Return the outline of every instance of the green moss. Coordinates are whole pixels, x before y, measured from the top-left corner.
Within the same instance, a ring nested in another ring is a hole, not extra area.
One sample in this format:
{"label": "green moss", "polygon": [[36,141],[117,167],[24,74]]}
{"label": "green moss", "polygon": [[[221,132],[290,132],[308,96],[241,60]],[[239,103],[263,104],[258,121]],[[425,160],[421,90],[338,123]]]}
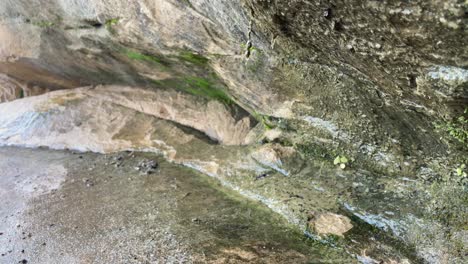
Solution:
{"label": "green moss", "polygon": [[153,80],[152,82],[159,87],[168,87],[180,90],[187,93],[197,96],[203,97],[212,100],[216,100],[228,105],[234,104],[232,100],[224,91],[217,87],[209,80],[204,78],[196,77],[190,76],[192,77],[186,77],[183,79],[178,79],[178,78],[159,80],[157,81]]}
{"label": "green moss", "polygon": [[115,34],[116,32],[113,26],[117,25],[118,24],[120,19],[118,18],[111,18],[113,19],[109,19],[105,22],[105,26],[107,29],[111,34]]}
{"label": "green moss", "polygon": [[314,143],[308,142],[309,143],[305,142],[306,143],[297,144],[296,146],[299,152],[306,158],[312,158],[321,160],[329,162],[329,161],[334,159],[335,156],[336,158],[336,152],[337,151],[326,148],[325,146]]}
{"label": "green moss", "polygon": [[458,117],[453,119],[453,120],[442,123],[436,124],[435,126],[437,130],[443,131],[447,133],[454,139],[455,139],[460,142],[466,147],[467,147],[468,141],[468,118],[464,117],[468,114],[468,108],[466,108],[463,114]]}
{"label": "green moss", "polygon": [[269,116],[261,114],[257,112],[253,111],[251,114],[258,122],[263,124],[264,128],[267,130],[273,129],[275,126],[271,121]]}
{"label": "green moss", "polygon": [[143,54],[139,52],[132,50],[125,49],[124,52],[125,56],[133,60],[144,62],[147,62],[157,66],[160,70],[164,71],[168,71],[170,67],[170,63],[166,60],[163,58],[159,58],[153,55],[147,54]]}
{"label": "green moss", "polygon": [[146,55],[135,51],[127,50],[126,53],[125,53],[128,58],[135,60],[152,62],[159,63],[157,64],[161,63],[161,60],[154,56],[150,55]]}
{"label": "green moss", "polygon": [[[178,56],[158,57],[148,54],[144,54],[134,50],[123,48],[122,51],[127,58],[138,61],[151,63],[156,65],[163,70],[169,71],[174,78],[170,78],[162,80],[152,81],[152,83],[159,87],[164,88],[169,87],[194,95],[206,98],[212,100],[216,100],[228,105],[230,105],[234,103],[228,94],[223,90],[223,86],[217,75],[208,67],[204,67],[208,63],[208,59],[200,55],[185,51],[178,54]],[[183,60],[192,64],[190,67],[181,63]]]}
{"label": "green moss", "polygon": [[194,95],[201,96],[211,99],[217,100],[224,103],[229,105],[233,103],[230,97],[222,90],[214,86],[210,80],[204,78],[196,77],[188,77],[184,79],[188,86],[184,90],[189,93]]}
{"label": "green moss", "polygon": [[198,65],[200,66],[205,65],[208,63],[209,59],[201,55],[193,53],[189,51],[184,51],[179,54],[179,58],[184,61],[186,61],[193,64]]}
{"label": "green moss", "polygon": [[50,21],[40,21],[38,22],[32,22],[32,24],[42,28],[47,28],[51,27],[55,25],[55,23]]}
{"label": "green moss", "polygon": [[118,18],[111,18],[113,19],[108,19],[105,23],[106,27],[110,27],[115,25],[119,23],[120,19]]}

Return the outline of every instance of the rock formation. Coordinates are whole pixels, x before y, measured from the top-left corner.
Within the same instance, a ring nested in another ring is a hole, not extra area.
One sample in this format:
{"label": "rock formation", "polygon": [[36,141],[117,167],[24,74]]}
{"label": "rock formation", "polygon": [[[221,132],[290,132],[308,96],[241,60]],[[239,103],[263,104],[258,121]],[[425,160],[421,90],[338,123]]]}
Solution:
{"label": "rock formation", "polygon": [[[169,160],[204,172],[243,194],[266,204],[314,239],[346,249],[364,263],[392,262],[462,263],[466,261],[467,219],[466,169],[468,144],[468,65],[467,2],[454,0],[376,1],[245,0],[233,1],[183,0],[49,0],[3,0],[0,4],[0,89],[0,109],[0,144],[100,152],[105,153],[127,150],[154,151],[162,154]],[[327,227],[327,219],[338,219],[347,228]],[[340,230],[332,235],[319,229]]]}

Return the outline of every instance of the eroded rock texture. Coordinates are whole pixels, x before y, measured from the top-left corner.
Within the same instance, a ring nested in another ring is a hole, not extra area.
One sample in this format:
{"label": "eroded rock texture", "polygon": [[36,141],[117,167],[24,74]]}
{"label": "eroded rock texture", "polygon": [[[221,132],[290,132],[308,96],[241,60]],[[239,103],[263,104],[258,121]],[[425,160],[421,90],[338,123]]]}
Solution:
{"label": "eroded rock texture", "polygon": [[[455,0],[401,1],[372,1],[244,0],[240,1],[178,0],[127,1],[121,0],[3,0],[0,7],[0,101],[14,101],[0,105],[0,143],[8,145],[41,146],[103,152],[130,150],[148,150],[162,153],[170,160],[205,172],[247,196],[261,201],[318,240],[347,248],[362,261],[454,263],[465,261],[467,205],[466,178],[461,164],[466,164],[468,136],[466,121],[468,93],[467,3]],[[344,234],[344,238],[329,236],[307,228],[311,210],[317,215],[338,215],[352,229]],[[346,162],[332,164],[336,156],[346,157]],[[41,96],[21,99],[52,91]]]}

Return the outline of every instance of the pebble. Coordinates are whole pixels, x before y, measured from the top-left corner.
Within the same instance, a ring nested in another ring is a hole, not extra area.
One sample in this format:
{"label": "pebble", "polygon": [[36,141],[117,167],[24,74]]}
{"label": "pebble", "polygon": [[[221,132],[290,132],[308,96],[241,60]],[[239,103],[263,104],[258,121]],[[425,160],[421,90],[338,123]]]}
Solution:
{"label": "pebble", "polygon": [[152,160],[144,160],[140,162],[136,168],[135,166],[135,170],[140,171],[144,174],[148,175],[156,172],[156,170],[159,166],[159,165],[156,161]]}
{"label": "pebble", "polygon": [[90,179],[84,178],[83,181],[87,187],[92,187],[94,184]]}

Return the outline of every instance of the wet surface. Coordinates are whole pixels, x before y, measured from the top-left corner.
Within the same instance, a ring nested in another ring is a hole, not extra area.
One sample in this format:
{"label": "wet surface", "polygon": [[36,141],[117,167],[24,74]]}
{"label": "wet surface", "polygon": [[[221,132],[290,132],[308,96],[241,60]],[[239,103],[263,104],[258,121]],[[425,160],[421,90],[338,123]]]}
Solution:
{"label": "wet surface", "polygon": [[164,162],[160,157],[148,154],[126,152],[112,155],[12,148],[0,148],[0,254],[0,263],[20,263],[25,260],[29,263],[352,263],[352,259],[341,251],[305,240],[303,235],[285,223],[284,219],[258,203],[244,198],[223,188],[213,179],[196,173],[191,170]]}

